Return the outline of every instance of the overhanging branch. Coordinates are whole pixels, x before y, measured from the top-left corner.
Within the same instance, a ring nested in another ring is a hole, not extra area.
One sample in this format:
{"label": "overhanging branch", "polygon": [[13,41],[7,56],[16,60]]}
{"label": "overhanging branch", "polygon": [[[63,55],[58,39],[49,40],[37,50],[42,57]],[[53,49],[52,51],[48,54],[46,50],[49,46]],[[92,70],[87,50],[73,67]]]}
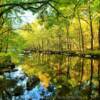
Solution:
{"label": "overhanging branch", "polygon": [[[31,9],[30,10],[34,11],[38,10],[37,11],[41,9],[42,7],[46,5],[51,1],[53,0],[42,0],[44,1],[30,2],[24,2],[16,3],[12,3],[4,4],[0,5],[0,8],[4,9],[0,12],[0,17],[3,16],[4,13],[6,13],[12,9],[16,8],[14,7],[19,7],[25,10]],[[33,7],[33,5],[35,6],[37,7]],[[39,4],[41,5],[38,5]]]}
{"label": "overhanging branch", "polygon": [[0,5],[0,8],[4,7],[15,6],[24,6],[22,5],[27,6],[35,4],[42,4],[48,2],[49,0],[48,1],[44,0],[46,1],[42,1],[32,2],[24,2],[16,3],[12,3],[4,4]]}
{"label": "overhanging branch", "polygon": [[49,2],[48,4],[57,12],[57,14],[65,18],[67,18],[67,17],[63,15],[60,11]]}

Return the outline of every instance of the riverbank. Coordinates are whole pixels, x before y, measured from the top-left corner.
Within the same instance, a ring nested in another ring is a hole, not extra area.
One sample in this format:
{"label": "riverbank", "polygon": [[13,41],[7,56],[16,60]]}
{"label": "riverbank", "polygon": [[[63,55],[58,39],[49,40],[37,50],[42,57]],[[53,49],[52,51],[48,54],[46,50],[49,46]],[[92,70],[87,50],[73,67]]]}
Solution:
{"label": "riverbank", "polygon": [[83,52],[77,52],[77,56],[88,58],[92,58],[97,59],[95,58],[99,59],[100,57],[100,50],[96,50],[90,51],[92,50],[87,50]]}
{"label": "riverbank", "polygon": [[[21,54],[26,55],[32,53],[37,53],[48,54],[52,55],[50,54],[56,54],[63,55],[61,54],[68,56],[76,56],[88,58],[100,58],[100,50],[92,50],[94,51],[88,50],[83,51],[85,52],[75,51],[62,51],[54,50],[56,51],[52,50],[27,50],[29,51],[25,51],[21,52]],[[17,58],[15,58],[16,56],[14,54],[10,53],[0,53],[0,63],[4,63],[11,62],[16,63],[17,61],[13,60]],[[19,55],[18,53],[17,57]]]}
{"label": "riverbank", "polygon": [[3,74],[4,72],[8,72],[15,68],[15,64],[12,62],[11,55],[7,53],[8,54],[4,53],[0,53],[0,74]]}
{"label": "riverbank", "polygon": [[100,58],[100,50],[92,50],[94,51],[88,50],[83,51],[85,52],[75,51],[62,51],[54,50],[56,51],[52,50],[28,50],[23,52],[25,53],[23,54],[28,54],[32,52],[37,53],[50,54],[63,54],[67,56],[76,56],[88,58]]}

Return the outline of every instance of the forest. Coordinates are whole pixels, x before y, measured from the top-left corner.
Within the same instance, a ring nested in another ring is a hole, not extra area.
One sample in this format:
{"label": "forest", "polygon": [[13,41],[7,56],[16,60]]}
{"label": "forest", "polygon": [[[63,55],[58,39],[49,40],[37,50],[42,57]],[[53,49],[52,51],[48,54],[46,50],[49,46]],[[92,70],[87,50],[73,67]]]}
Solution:
{"label": "forest", "polygon": [[[76,95],[77,100],[93,100],[90,98],[100,98],[100,0],[0,0],[0,84],[1,82],[0,89],[0,100],[70,100],[70,99],[75,100],[72,98]],[[39,91],[38,92],[37,99],[32,95],[36,95],[37,90],[33,90],[33,87],[40,89],[44,89],[45,93],[41,95]],[[13,88],[14,94],[12,94],[12,90],[10,88],[14,86]],[[76,76],[79,80],[75,80]],[[31,97],[30,95],[29,91],[31,91]],[[26,90],[22,89],[27,87]],[[27,89],[27,95],[25,92]],[[20,72],[20,67],[21,69],[22,72]],[[13,75],[14,71],[16,73]],[[61,96],[58,95],[61,93]],[[18,79],[15,78],[18,77]],[[17,84],[16,82],[17,79]],[[25,84],[26,81],[26,86]]]}
{"label": "forest", "polygon": [[[16,53],[18,51],[27,49],[28,50],[33,49],[52,51],[69,51],[82,52],[87,52],[92,53],[90,52],[94,50],[96,51],[94,52],[99,54],[100,42],[100,4],[99,0],[69,0],[58,0],[47,0],[43,1],[33,0],[28,1],[14,0],[1,0],[0,11],[0,52],[11,52],[15,49]],[[24,24],[22,25],[21,23],[23,20],[21,16],[24,16],[25,11],[31,13],[37,17],[33,18],[34,22],[28,22],[28,21]],[[19,41],[21,42],[19,44],[18,40]]]}

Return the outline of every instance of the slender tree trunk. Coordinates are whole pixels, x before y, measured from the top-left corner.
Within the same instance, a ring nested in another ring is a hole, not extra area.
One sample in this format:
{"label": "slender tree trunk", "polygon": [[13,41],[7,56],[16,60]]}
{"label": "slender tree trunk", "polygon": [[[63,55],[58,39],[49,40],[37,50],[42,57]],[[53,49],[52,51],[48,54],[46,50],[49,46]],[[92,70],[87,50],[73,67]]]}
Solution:
{"label": "slender tree trunk", "polygon": [[9,41],[10,36],[10,32],[8,30],[8,34],[6,38],[6,42],[5,45],[6,43],[5,48],[5,53],[9,52],[8,51]]}
{"label": "slender tree trunk", "polygon": [[9,45],[8,41],[8,37],[7,36],[7,41],[5,51],[6,54],[8,51],[8,45]]}
{"label": "slender tree trunk", "polygon": [[78,17],[79,25],[80,33],[80,37],[78,38],[81,38],[79,42],[81,42],[80,45],[81,43],[82,52],[84,52],[84,39],[82,27],[80,18],[79,11],[78,13]]}
{"label": "slender tree trunk", "polygon": [[4,18],[2,16],[0,19],[0,52],[2,52],[3,46],[3,38],[4,32],[3,34],[2,29],[4,22]]}
{"label": "slender tree trunk", "polygon": [[81,35],[79,31],[79,35],[78,38],[79,36],[78,42],[79,40],[79,51],[81,52],[82,51],[81,42]]}
{"label": "slender tree trunk", "polygon": [[67,47],[68,52],[70,48],[69,39],[69,27],[67,23],[66,28],[67,32],[66,37],[67,37],[66,41],[67,45],[66,43]]}
{"label": "slender tree trunk", "polygon": [[79,12],[77,12],[79,25],[79,34],[78,38],[79,44],[79,50],[81,53],[82,49],[82,42],[80,41],[82,41],[81,37],[82,39],[81,34],[82,31],[81,30],[81,25]]}
{"label": "slender tree trunk", "polygon": [[49,40],[47,40],[46,43],[46,50],[49,51]]}
{"label": "slender tree trunk", "polygon": [[1,31],[0,38],[0,52],[2,52],[3,46],[4,40],[3,42],[3,37],[4,33],[2,32]]}
{"label": "slender tree trunk", "polygon": [[[0,18],[0,52],[2,52],[3,46],[3,35],[2,28],[5,21],[2,15]],[[3,4],[3,0],[0,0],[0,4]],[[3,8],[0,8],[0,14],[2,12]]]}
{"label": "slender tree trunk", "polygon": [[98,48],[100,51],[100,19],[99,17],[99,21],[98,30],[98,41],[99,47]]}
{"label": "slender tree trunk", "polygon": [[3,42],[2,36],[0,36],[1,37],[0,40],[0,52],[2,52],[2,48]]}
{"label": "slender tree trunk", "polygon": [[60,36],[58,36],[58,46],[59,52],[61,49],[60,40],[61,40]]}
{"label": "slender tree trunk", "polygon": [[59,51],[62,51],[62,47],[61,38],[62,37],[61,34],[58,34],[58,47]]}
{"label": "slender tree trunk", "polygon": [[89,2],[89,8],[88,6],[89,12],[89,16],[90,28],[91,40],[91,49],[92,51],[94,46],[93,43],[94,37],[93,33],[93,29],[92,18],[91,10],[90,1]]}
{"label": "slender tree trunk", "polygon": [[44,50],[44,40],[42,40],[41,45],[42,50]]}

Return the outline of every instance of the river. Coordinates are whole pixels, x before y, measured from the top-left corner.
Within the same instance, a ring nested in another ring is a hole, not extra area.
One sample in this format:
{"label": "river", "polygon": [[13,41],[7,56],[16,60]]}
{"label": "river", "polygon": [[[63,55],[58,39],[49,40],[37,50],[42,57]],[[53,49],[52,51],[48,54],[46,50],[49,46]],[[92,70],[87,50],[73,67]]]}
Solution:
{"label": "river", "polygon": [[7,72],[4,73],[3,76],[0,76],[0,100],[84,100],[99,99],[100,97],[100,60],[98,59],[91,59],[76,57],[67,56],[63,55],[56,55],[54,54],[50,55],[34,53],[33,54],[25,55],[19,55],[20,63],[16,65],[16,68],[11,71]]}

